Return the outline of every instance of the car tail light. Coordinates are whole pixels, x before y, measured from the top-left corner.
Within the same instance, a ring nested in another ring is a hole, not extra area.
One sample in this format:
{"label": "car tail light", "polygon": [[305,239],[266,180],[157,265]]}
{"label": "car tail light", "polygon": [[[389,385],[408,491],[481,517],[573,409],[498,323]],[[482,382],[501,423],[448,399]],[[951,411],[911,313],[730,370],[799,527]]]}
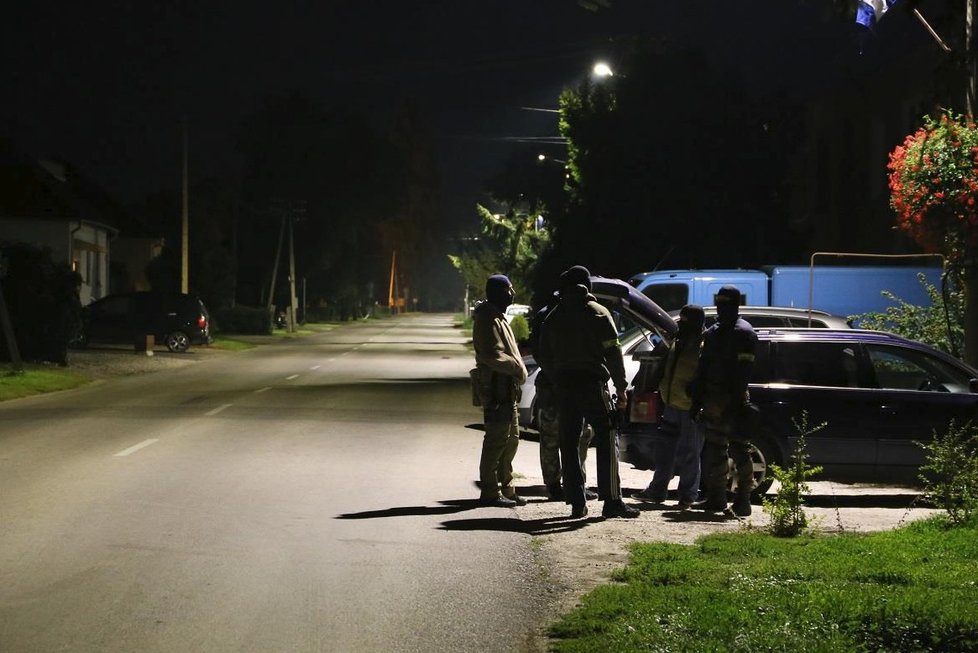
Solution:
{"label": "car tail light", "polygon": [[198,327],[202,330],[207,329],[207,317],[203,315],[199,315],[197,322]]}

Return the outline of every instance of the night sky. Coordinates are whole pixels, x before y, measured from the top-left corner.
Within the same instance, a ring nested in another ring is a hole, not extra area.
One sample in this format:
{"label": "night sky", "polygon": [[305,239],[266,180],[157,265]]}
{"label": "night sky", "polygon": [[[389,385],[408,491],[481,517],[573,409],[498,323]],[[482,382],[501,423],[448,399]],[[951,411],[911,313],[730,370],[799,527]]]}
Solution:
{"label": "night sky", "polygon": [[[31,153],[61,156],[122,200],[135,201],[148,192],[179,186],[181,119],[186,115],[190,124],[191,174],[196,177],[237,173],[233,138],[242,120],[256,112],[270,96],[297,90],[328,102],[339,101],[378,116],[407,98],[418,105],[436,139],[445,214],[468,220],[481,196],[481,183],[514,147],[507,137],[557,135],[556,114],[523,110],[519,107],[555,108],[561,88],[576,84],[598,58],[607,58],[613,66],[621,44],[631,36],[656,36],[687,44],[702,44],[717,61],[736,69],[748,85],[783,86],[796,93],[814,89],[849,70],[858,57],[850,21],[824,18],[820,2],[796,3],[789,0],[756,0],[730,3],[652,0],[611,0],[610,7],[589,12],[575,0],[361,0],[309,2],[200,1],[171,0],[166,2],[38,2],[6,8],[0,35],[1,131]],[[562,149],[551,145],[548,153],[560,158]],[[896,30],[903,17],[890,21]]]}

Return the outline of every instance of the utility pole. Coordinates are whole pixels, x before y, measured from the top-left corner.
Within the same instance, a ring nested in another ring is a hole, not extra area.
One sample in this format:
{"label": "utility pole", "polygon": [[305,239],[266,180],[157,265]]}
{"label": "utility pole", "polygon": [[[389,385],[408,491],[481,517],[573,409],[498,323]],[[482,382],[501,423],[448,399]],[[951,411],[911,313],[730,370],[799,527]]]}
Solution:
{"label": "utility pole", "polygon": [[282,243],[284,236],[286,215],[282,214],[281,223],[277,247],[276,248],[274,262],[272,270],[271,281],[269,290],[269,294],[267,302],[267,308],[270,313],[273,309],[274,295],[277,276],[277,272],[279,267],[280,255],[282,247]]}
{"label": "utility pole", "polygon": [[294,239],[294,216],[290,213],[288,220],[289,246],[289,291],[290,295],[289,332],[295,332],[296,328],[296,318],[297,304],[295,274]]}
{"label": "utility pole", "polygon": [[183,127],[182,186],[182,213],[181,236],[181,291],[184,295],[189,292],[189,200],[188,177],[188,133],[187,118],[184,116]]}

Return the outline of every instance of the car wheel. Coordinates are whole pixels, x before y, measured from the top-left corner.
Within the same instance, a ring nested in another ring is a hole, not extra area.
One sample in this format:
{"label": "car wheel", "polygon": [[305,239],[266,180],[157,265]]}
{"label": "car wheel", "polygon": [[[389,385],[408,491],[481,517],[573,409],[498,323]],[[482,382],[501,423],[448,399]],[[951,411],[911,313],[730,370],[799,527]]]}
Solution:
{"label": "car wheel", "polygon": [[165,335],[165,343],[169,351],[179,353],[186,352],[189,348],[190,344],[189,337],[184,332],[176,331]]}
{"label": "car wheel", "polygon": [[[761,439],[751,443],[750,453],[753,469],[754,489],[751,494],[756,500],[763,496],[771,486],[774,480],[769,471],[769,464],[782,464],[776,448],[767,439]],[[735,494],[737,490],[737,480],[735,474],[735,462],[730,458],[729,463],[728,484],[728,491]]]}

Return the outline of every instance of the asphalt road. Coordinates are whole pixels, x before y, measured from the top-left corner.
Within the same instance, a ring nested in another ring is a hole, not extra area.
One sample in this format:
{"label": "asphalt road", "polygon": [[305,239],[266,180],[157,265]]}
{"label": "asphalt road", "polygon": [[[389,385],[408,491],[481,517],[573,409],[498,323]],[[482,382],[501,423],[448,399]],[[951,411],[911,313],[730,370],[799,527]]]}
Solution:
{"label": "asphalt road", "polygon": [[466,426],[479,421],[479,410],[469,406],[467,376],[473,358],[448,316],[418,316],[345,325],[330,332],[245,352],[215,356],[183,369],[109,380],[79,390],[0,404],[0,651],[527,651],[543,616],[547,589],[527,533],[506,526],[514,512],[476,506],[475,478],[482,433]]}

